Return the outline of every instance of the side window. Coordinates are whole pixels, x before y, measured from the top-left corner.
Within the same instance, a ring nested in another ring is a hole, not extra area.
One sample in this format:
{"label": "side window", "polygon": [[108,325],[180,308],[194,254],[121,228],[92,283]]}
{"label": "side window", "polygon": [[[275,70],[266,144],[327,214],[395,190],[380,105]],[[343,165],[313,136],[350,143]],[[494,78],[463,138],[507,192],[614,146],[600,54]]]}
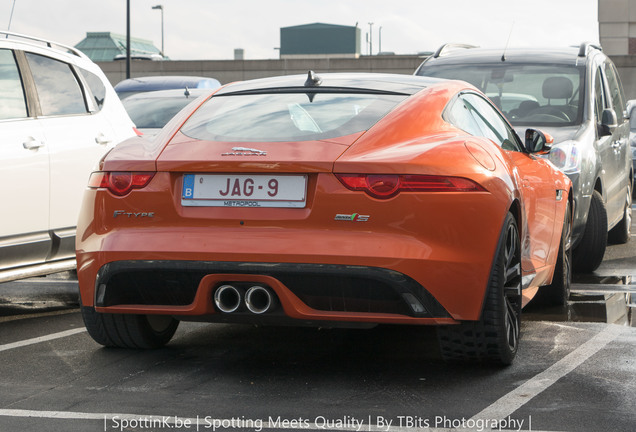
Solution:
{"label": "side window", "polygon": [[626,108],[622,86],[616,70],[612,63],[606,62],[605,65],[605,71],[609,87],[611,101],[613,109],[615,110],[618,122],[621,123],[625,120],[624,116],[624,112]]}
{"label": "side window", "polygon": [[498,112],[483,98],[475,94],[466,94],[462,96],[469,107],[476,122],[479,126],[482,132],[482,136],[487,137],[506,150],[518,151],[520,150],[515,133]]}
{"label": "side window", "polygon": [[596,71],[594,82],[594,105],[596,121],[600,122],[603,110],[606,106],[605,99],[605,93],[603,85],[601,70],[599,67]]}
{"label": "side window", "polygon": [[47,116],[77,114],[86,113],[87,109],[82,90],[71,68],[68,64],[43,56],[27,52],[26,56],[28,60],[37,91],[42,115]]}
{"label": "side window", "polygon": [[474,136],[482,136],[482,132],[471,113],[470,109],[462,98],[458,96],[452,103],[451,107],[445,114],[446,120],[458,128]]}
{"label": "side window", "polygon": [[0,105],[0,120],[24,118],[28,117],[27,109],[24,90],[15,59],[12,51],[7,49],[0,49],[0,98],[2,102]]}
{"label": "side window", "polygon": [[97,111],[101,110],[103,106],[106,92],[106,88],[103,83],[101,79],[96,75],[90,72],[83,69],[79,68],[79,70],[87,84],[89,88],[93,98],[95,106]]}

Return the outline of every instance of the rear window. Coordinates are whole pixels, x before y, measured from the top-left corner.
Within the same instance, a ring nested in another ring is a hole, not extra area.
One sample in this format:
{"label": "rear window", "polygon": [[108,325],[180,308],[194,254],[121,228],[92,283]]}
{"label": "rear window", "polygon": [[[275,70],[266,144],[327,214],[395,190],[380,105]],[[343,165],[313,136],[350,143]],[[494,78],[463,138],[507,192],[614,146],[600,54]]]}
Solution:
{"label": "rear window", "polygon": [[328,92],[298,92],[296,93],[283,93],[219,95],[211,98],[194,113],[181,129],[182,133],[190,137],[203,140],[238,142],[307,141],[333,138],[367,130],[399,103],[405,99],[408,95]]}
{"label": "rear window", "polygon": [[106,92],[106,88],[104,84],[100,78],[96,75],[90,72],[80,68],[78,69],[84,78],[92,94],[95,105],[95,110],[99,112],[102,108],[104,103]]}

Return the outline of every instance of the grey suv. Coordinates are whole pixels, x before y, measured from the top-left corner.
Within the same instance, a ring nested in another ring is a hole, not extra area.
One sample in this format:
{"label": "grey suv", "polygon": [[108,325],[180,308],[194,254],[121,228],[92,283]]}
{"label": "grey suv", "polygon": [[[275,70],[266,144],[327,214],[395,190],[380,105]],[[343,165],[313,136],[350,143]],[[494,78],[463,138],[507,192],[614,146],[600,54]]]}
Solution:
{"label": "grey suv", "polygon": [[539,128],[553,136],[554,144],[546,157],[571,178],[574,188],[574,216],[572,236],[573,256],[573,269],[579,272],[593,272],[602,262],[608,240],[614,243],[625,243],[630,240],[632,192],[634,173],[629,145],[629,130],[627,104],[616,68],[600,47],[584,42],[580,47],[564,48],[490,50],[461,45],[444,45],[420,65],[414,74],[467,81],[486,93],[507,117],[522,137],[526,128]]}

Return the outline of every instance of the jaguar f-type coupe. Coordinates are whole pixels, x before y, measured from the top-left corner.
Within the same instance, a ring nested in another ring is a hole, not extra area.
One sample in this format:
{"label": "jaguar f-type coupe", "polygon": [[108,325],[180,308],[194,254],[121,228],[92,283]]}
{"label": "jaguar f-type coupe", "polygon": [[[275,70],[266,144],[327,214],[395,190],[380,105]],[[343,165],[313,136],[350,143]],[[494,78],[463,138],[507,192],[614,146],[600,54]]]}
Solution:
{"label": "jaguar f-type coupe", "polygon": [[436,325],[443,358],[510,364],[518,351],[521,307],[537,293],[560,303],[568,296],[570,277],[571,182],[542,155],[550,152],[551,137],[537,130],[528,130],[522,141],[499,111],[483,94],[466,82],[386,74],[309,74],[270,78],[228,84],[199,98],[174,117],[152,141],[137,136],[120,144],[103,159],[89,181],[78,226],[76,250],[83,317],[90,336],[107,347],[154,348],[168,343],[181,320],[268,325],[369,326],[380,324]]}

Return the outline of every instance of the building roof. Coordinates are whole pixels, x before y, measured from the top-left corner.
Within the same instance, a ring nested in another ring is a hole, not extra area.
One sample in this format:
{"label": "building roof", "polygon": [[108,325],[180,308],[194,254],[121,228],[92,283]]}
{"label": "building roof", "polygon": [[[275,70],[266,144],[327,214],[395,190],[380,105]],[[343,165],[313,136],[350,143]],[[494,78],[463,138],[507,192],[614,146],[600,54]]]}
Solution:
{"label": "building roof", "polygon": [[324,23],[320,23],[316,22],[318,23],[313,23],[293,26],[283,27],[280,29],[314,29],[327,30],[337,28],[356,28],[353,26],[347,26],[331,24]]}
{"label": "building roof", "polygon": [[[93,62],[108,61],[112,61],[117,55],[126,54],[126,36],[108,32],[87,32],[85,39],[78,43],[75,47],[85,53]],[[161,51],[153,45],[152,41],[131,37],[131,55],[140,55],[161,54]]]}

